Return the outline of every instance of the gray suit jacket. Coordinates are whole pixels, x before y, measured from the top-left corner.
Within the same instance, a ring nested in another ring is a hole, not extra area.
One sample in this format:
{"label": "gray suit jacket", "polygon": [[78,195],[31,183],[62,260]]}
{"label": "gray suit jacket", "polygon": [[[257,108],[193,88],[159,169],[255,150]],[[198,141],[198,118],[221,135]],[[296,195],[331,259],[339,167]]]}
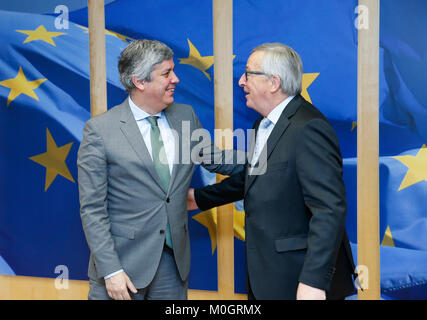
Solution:
{"label": "gray suit jacket", "polygon": [[[194,166],[193,161],[179,162],[174,165],[168,191],[163,187],[128,103],[127,98],[123,103],[100,115],[89,120],[84,127],[84,136],[79,149],[77,162],[78,168],[79,195],[81,207],[80,211],[83,227],[91,253],[88,274],[90,278],[103,283],[103,277],[122,268],[137,288],[144,288],[152,281],[158,266],[164,245],[166,224],[169,219],[176,263],[182,280],[187,279],[190,267],[190,247],[188,229],[188,216],[186,208],[187,193],[192,177]],[[172,104],[164,111],[170,127],[178,133],[180,149],[176,154],[191,159],[186,154],[199,142],[189,140],[188,132],[184,132],[183,138],[182,121],[187,120],[185,130],[189,127],[189,134],[202,126],[190,105]],[[226,174],[232,174],[243,169],[242,165],[213,165],[204,165],[208,170]],[[212,148],[209,157],[217,162],[225,161],[225,153],[216,148]]]}

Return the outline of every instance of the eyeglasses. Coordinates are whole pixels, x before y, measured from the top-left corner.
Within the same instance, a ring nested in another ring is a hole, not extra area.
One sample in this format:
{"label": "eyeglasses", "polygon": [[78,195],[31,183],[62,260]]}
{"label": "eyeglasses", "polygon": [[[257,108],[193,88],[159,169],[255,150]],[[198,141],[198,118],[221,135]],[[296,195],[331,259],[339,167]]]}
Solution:
{"label": "eyeglasses", "polygon": [[263,75],[267,75],[267,74],[263,72],[255,71],[245,70],[244,75],[245,73],[245,81],[249,80],[248,79],[248,74]]}

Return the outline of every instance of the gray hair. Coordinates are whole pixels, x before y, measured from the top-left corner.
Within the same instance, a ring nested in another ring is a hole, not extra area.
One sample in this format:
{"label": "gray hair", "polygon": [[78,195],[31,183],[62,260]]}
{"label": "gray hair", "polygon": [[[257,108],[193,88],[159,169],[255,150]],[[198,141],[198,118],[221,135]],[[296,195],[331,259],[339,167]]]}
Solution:
{"label": "gray hair", "polygon": [[261,51],[265,53],[261,64],[262,71],[271,76],[278,75],[280,78],[281,91],[290,96],[300,94],[302,90],[302,73],[303,67],[301,59],[297,52],[290,47],[281,43],[264,43],[253,49],[251,53],[258,51]]}
{"label": "gray hair", "polygon": [[118,68],[120,76],[120,81],[128,92],[135,88],[135,87],[132,81],[132,76],[135,76],[139,80],[151,81],[151,73],[156,65],[163,62],[165,60],[169,60],[173,58],[173,51],[168,46],[161,42],[154,40],[142,39],[144,40],[133,40],[122,52],[118,64]]}

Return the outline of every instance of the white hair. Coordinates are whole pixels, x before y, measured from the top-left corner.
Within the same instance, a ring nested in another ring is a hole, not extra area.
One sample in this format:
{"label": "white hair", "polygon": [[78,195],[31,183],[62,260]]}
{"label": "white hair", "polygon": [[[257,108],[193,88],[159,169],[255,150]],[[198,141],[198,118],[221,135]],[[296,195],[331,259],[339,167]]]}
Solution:
{"label": "white hair", "polygon": [[290,47],[281,43],[264,43],[253,49],[252,53],[259,51],[265,52],[261,63],[261,67],[263,72],[270,76],[279,76],[281,88],[284,93],[290,96],[300,94],[302,90],[302,75],[303,67],[301,59],[297,52]]}

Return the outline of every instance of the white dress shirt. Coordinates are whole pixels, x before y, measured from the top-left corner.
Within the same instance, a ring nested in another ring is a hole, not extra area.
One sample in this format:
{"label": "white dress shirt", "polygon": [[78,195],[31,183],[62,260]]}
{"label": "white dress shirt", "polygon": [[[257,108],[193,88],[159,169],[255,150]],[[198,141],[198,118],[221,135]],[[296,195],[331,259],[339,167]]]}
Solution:
{"label": "white dress shirt", "polygon": [[129,96],[129,104],[132,112],[139,128],[144,141],[152,160],[153,160],[152,153],[151,140],[150,135],[151,127],[150,123],[145,119],[151,116],[158,116],[157,121],[160,132],[164,146],[170,172],[171,175],[175,157],[175,138],[163,111],[157,114],[153,115],[146,112],[134,104],[134,103]]}
{"label": "white dress shirt", "polygon": [[[267,116],[267,117],[274,125],[271,127],[274,128],[274,126],[278,121],[281,115],[285,108],[288,104],[295,96],[290,96],[284,100],[271,111]],[[271,133],[272,129],[271,130],[269,134]]]}
{"label": "white dress shirt", "polygon": [[[288,104],[295,96],[289,96],[275,107],[267,116],[266,119],[269,120],[267,128],[261,128],[261,123],[258,130],[256,140],[255,151],[251,162],[251,166],[255,166],[256,162],[257,162],[263,148],[268,139],[269,136],[274,128],[280,117],[282,113]],[[266,122],[265,118],[261,121]]]}

